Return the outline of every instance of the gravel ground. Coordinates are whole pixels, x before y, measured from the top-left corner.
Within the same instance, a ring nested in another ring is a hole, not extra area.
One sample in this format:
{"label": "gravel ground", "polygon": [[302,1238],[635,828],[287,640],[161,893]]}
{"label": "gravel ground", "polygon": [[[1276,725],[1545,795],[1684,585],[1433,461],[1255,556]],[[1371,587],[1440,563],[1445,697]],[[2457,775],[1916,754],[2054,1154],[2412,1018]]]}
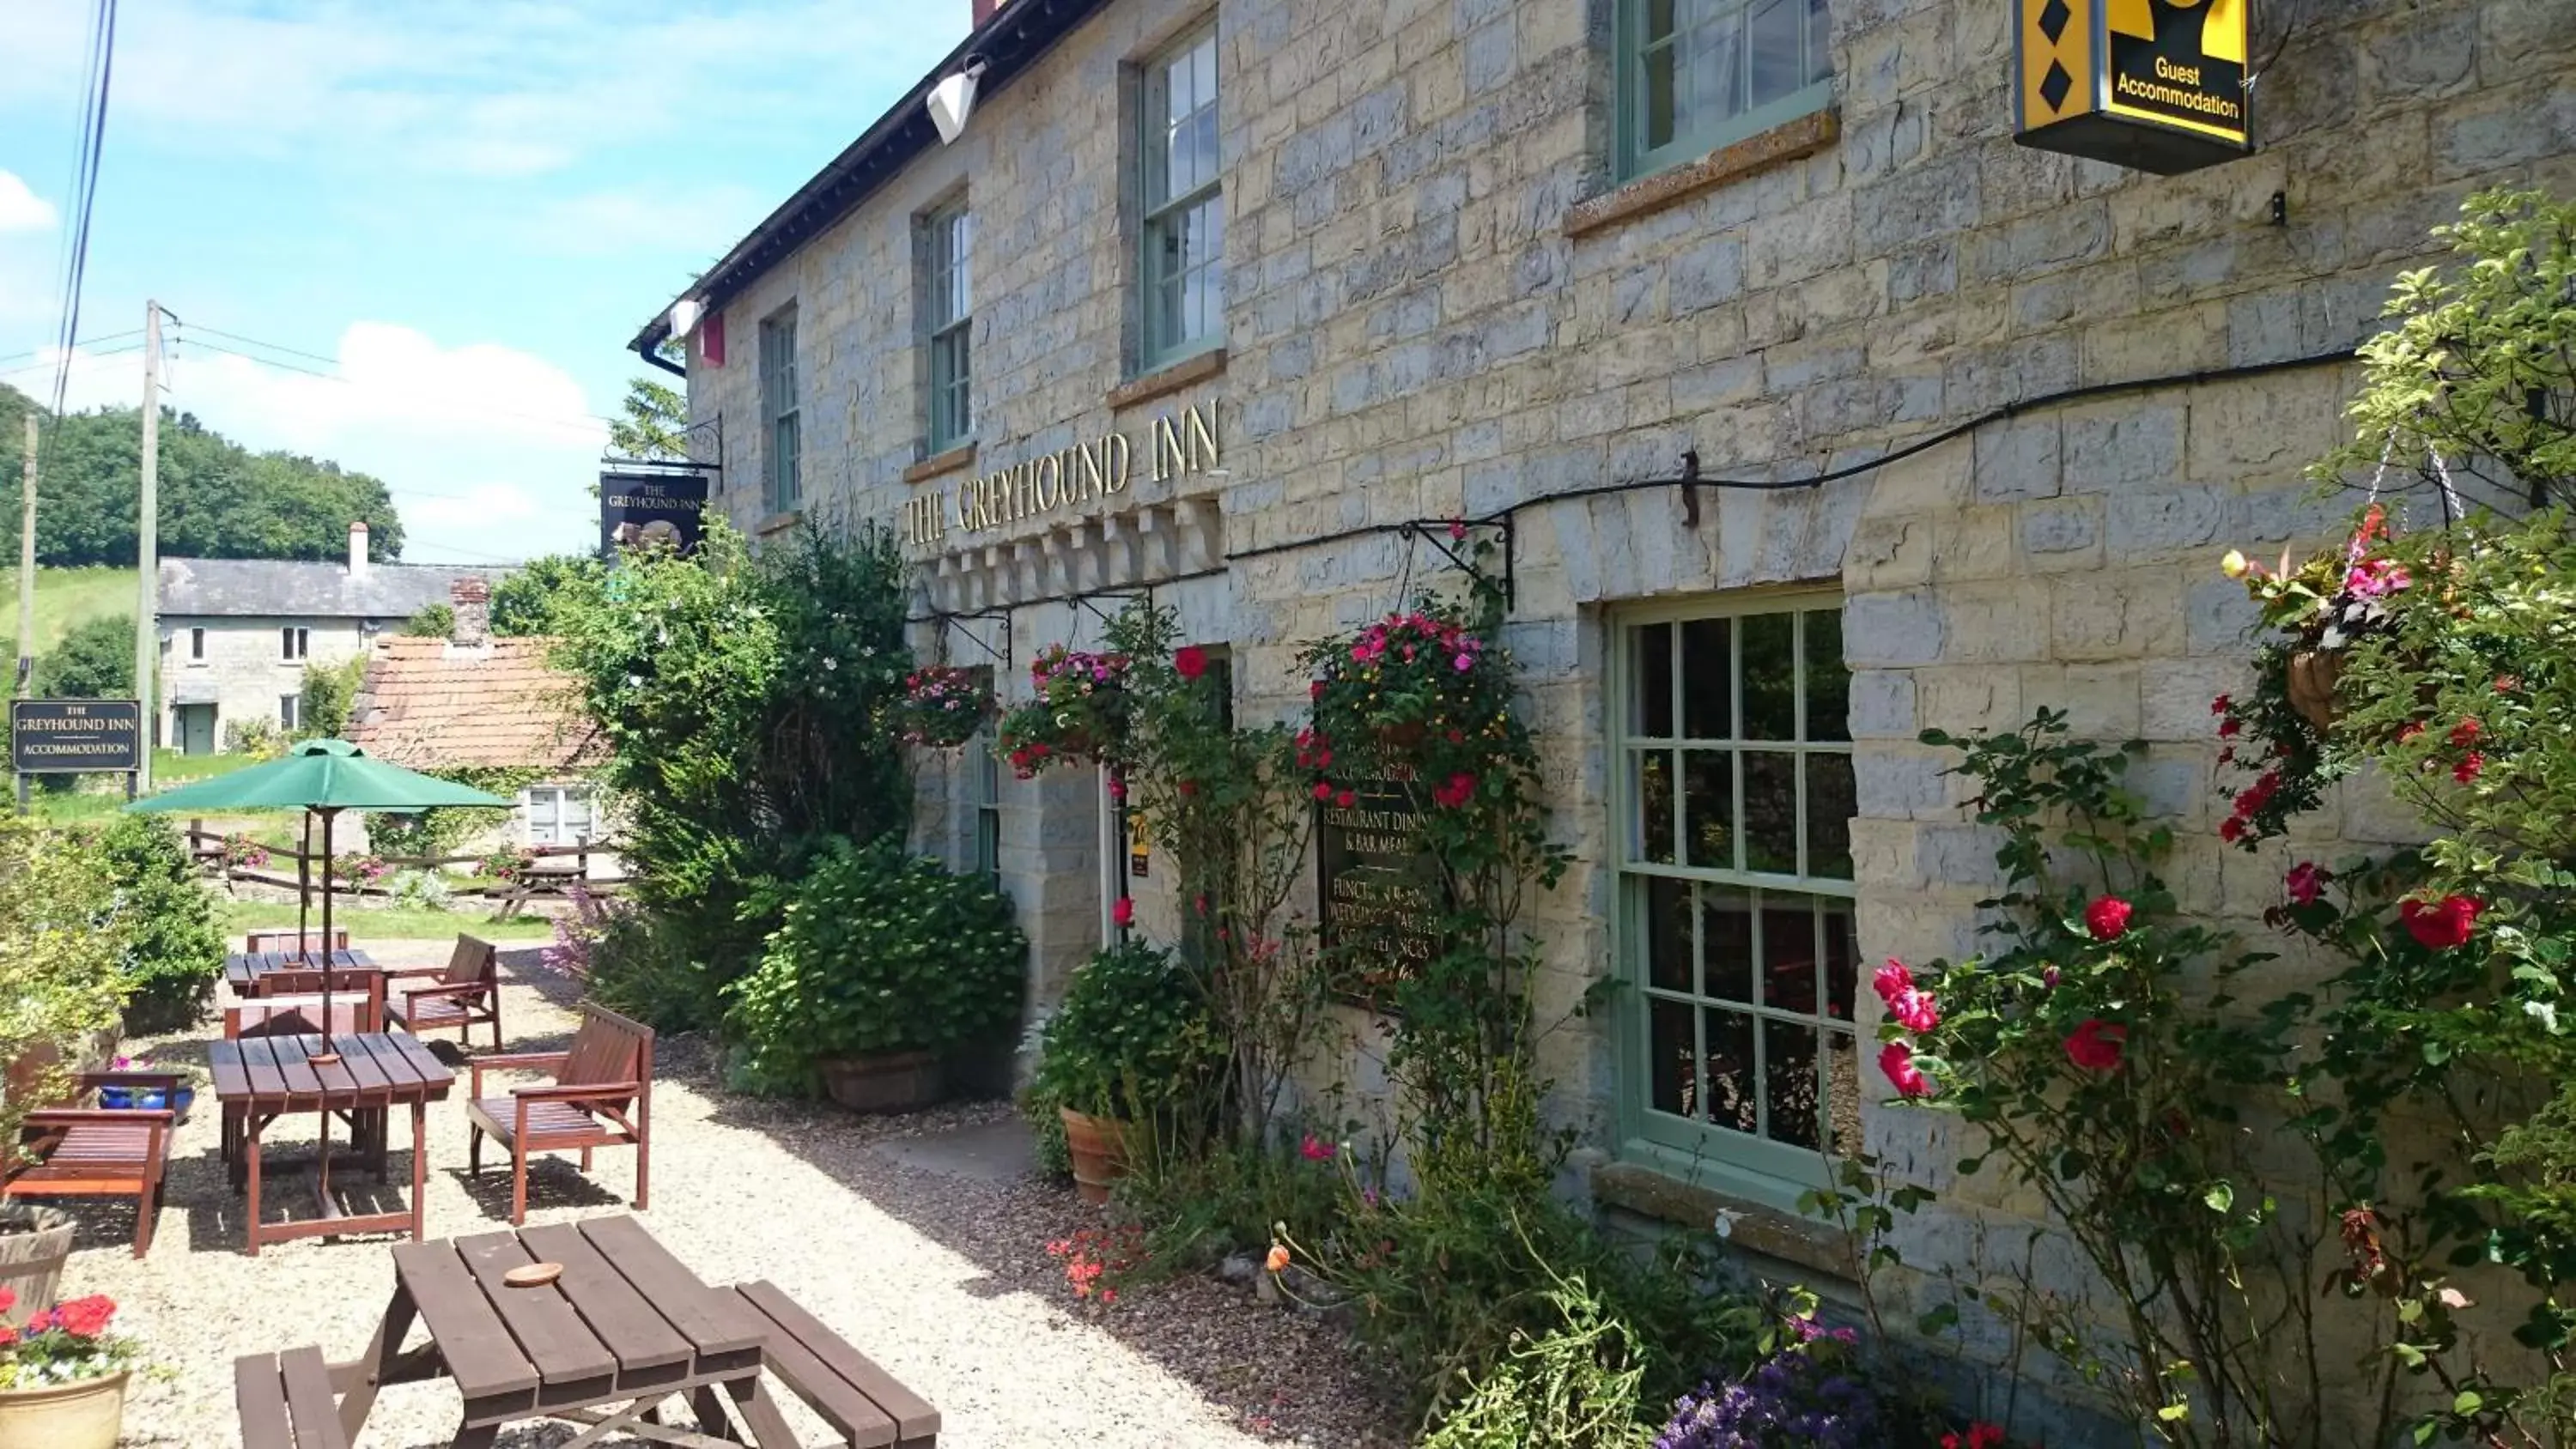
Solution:
{"label": "gravel ground", "polygon": [[[1354,1449],[1400,1444],[1356,1354],[1333,1331],[1200,1277],[1131,1291],[1108,1309],[1073,1300],[1046,1245],[1100,1219],[1068,1190],[1042,1181],[988,1182],[903,1166],[871,1145],[1008,1115],[1000,1103],[956,1104],[901,1118],[857,1118],[826,1107],[750,1100],[717,1089],[700,1043],[666,1039],[656,1054],[654,1204],[643,1220],[662,1242],[710,1283],[768,1278],[943,1412],[942,1445],[979,1447],[1304,1445]],[[203,1449],[236,1444],[230,1361],[240,1353],[315,1343],[334,1360],[353,1356],[366,1342],[392,1288],[387,1235],[298,1241],[242,1254],[241,1206],[217,1163],[215,1118],[204,1106],[180,1133],[151,1257],[130,1258],[131,1212],[103,1199],[72,1204],[83,1228],[63,1292],[108,1292],[168,1375],[138,1385],[127,1409],[125,1445]],[[462,1081],[458,1093],[430,1110],[428,1232],[455,1237],[507,1228],[507,1168],[468,1178]],[[568,1155],[531,1169],[531,1221],[559,1221],[628,1208],[632,1153],[603,1150],[589,1179]],[[518,950],[503,954],[509,1051],[551,1049],[571,1030],[568,989]],[[446,1445],[459,1404],[450,1385],[389,1387],[378,1400],[357,1449]],[[360,942],[392,965],[444,960],[443,944]],[[128,1043],[129,1055],[203,1060],[200,1037]],[[547,1422],[503,1435],[511,1449],[563,1444],[575,1427]],[[271,1129],[273,1165],[311,1142],[311,1117]],[[408,1190],[408,1135],[397,1126],[390,1179]],[[836,1442],[792,1400],[788,1406],[809,1444]],[[272,1167],[273,1200],[293,1201],[298,1180]]]}

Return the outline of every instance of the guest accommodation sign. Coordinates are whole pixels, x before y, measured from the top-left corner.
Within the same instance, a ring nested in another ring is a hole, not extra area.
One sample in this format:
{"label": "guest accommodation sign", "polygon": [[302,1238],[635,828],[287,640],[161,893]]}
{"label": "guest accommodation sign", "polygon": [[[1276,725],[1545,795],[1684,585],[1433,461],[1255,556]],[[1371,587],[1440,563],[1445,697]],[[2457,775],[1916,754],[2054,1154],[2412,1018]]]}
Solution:
{"label": "guest accommodation sign", "polygon": [[2249,9],[2256,0],[2014,0],[2019,13],[2015,62],[2016,140],[2021,144],[2169,175],[2236,159],[2250,150],[2247,80]]}
{"label": "guest accommodation sign", "polygon": [[667,472],[615,471],[600,474],[602,556],[613,559],[618,547],[659,545],[685,555],[694,551],[702,539],[708,484],[705,472],[676,467]]}
{"label": "guest accommodation sign", "polygon": [[1381,1004],[1393,980],[1434,957],[1439,941],[1433,918],[1440,885],[1421,843],[1419,806],[1412,791],[1409,766],[1372,765],[1346,784],[1347,801],[1339,795],[1318,803],[1319,920],[1324,944],[1352,968],[1341,985],[1346,994]]}
{"label": "guest accommodation sign", "polygon": [[132,700],[19,700],[11,704],[10,752],[12,769],[20,774],[134,771],[140,768],[143,735],[139,702]]}
{"label": "guest accommodation sign", "polygon": [[1062,512],[1102,509],[1129,489],[1140,465],[1150,481],[1164,481],[1217,470],[1222,458],[1219,402],[1211,399],[1156,418],[1138,439],[1113,431],[948,487],[928,490],[902,504],[901,534],[907,547],[935,549],[1030,518]]}

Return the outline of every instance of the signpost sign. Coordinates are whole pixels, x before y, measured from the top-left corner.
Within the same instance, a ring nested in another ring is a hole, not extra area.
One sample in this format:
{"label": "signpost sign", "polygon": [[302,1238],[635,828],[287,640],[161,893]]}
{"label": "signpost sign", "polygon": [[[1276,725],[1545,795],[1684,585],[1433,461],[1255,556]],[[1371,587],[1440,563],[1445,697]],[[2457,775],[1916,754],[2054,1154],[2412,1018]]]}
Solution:
{"label": "signpost sign", "polygon": [[664,468],[602,471],[599,481],[602,556],[613,560],[620,546],[664,546],[684,555],[694,552],[703,537],[703,517],[708,495],[708,472],[689,465],[673,464]]}
{"label": "signpost sign", "polygon": [[2248,77],[2249,11],[2255,0],[2019,0],[2014,85],[2016,141],[2023,145],[2101,160],[2158,174],[2176,174],[2243,157],[2251,148]]}
{"label": "signpost sign", "polygon": [[1355,968],[1339,985],[1344,994],[1384,1009],[1394,983],[1436,955],[1441,945],[1433,917],[1442,887],[1420,838],[1420,809],[1403,766],[1364,765],[1348,783],[1349,804],[1336,797],[1318,803],[1319,922],[1326,948],[1346,953]]}
{"label": "signpost sign", "polygon": [[11,768],[17,777],[22,808],[30,777],[37,774],[126,772],[131,793],[133,773],[141,768],[147,736],[143,726],[141,706],[137,700],[64,699],[60,700],[18,700],[11,703],[9,740]]}

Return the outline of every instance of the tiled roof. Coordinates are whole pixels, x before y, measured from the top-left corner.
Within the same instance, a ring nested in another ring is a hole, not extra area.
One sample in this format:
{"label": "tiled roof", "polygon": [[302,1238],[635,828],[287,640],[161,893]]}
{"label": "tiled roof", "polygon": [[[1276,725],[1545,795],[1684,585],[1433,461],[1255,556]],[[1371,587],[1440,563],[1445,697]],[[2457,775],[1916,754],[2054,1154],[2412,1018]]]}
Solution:
{"label": "tiled roof", "polygon": [[605,741],[580,711],[574,680],[549,666],[546,657],[555,640],[531,637],[494,638],[480,648],[455,645],[441,638],[390,637],[377,640],[352,708],[347,737],[377,757],[415,768],[458,766],[577,768],[597,763],[605,754]]}
{"label": "tiled roof", "polygon": [[370,618],[399,623],[427,605],[449,603],[451,582],[460,577],[481,577],[498,582],[510,569],[376,562],[354,578],[342,562],[168,558],[160,562],[159,601],[161,616],[308,616]]}

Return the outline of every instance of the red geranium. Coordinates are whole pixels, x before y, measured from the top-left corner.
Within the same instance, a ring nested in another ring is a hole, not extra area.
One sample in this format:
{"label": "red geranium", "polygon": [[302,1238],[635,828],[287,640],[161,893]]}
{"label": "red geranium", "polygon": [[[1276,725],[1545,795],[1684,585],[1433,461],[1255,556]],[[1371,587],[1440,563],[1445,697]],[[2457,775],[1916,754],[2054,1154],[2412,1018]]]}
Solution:
{"label": "red geranium", "polygon": [[2133,911],[2131,904],[2118,897],[2106,896],[2094,900],[2085,910],[2084,919],[2088,931],[2097,941],[2108,942],[2116,939],[2125,933]]}
{"label": "red geranium", "polygon": [[2125,1026],[2096,1019],[2087,1019],[2063,1043],[2068,1058],[2078,1067],[2088,1071],[2109,1072],[2118,1070],[2122,1063],[2127,1032]]}
{"label": "red geranium", "polygon": [[2454,768],[2453,775],[2457,783],[2468,784],[2476,780],[2483,770],[2484,760],[2482,753],[2472,751]]}
{"label": "red geranium", "polygon": [[2464,945],[2470,938],[2482,906],[2475,899],[2450,894],[2438,902],[2407,900],[2400,903],[2399,914],[2410,935],[2420,944],[2431,950],[2446,950]]}
{"label": "red geranium", "polygon": [[1195,681],[1206,674],[1209,664],[1207,652],[1201,645],[1187,645],[1175,651],[1172,662],[1176,672],[1184,680]]}
{"label": "red geranium", "polygon": [[68,1301],[58,1305],[56,1316],[62,1328],[77,1337],[94,1338],[104,1333],[115,1311],[114,1302],[104,1295],[94,1295]]}
{"label": "red geranium", "polygon": [[2482,724],[2475,716],[2466,716],[2451,730],[2447,738],[2450,745],[2456,748],[2465,748],[2475,742],[2482,734]]}

